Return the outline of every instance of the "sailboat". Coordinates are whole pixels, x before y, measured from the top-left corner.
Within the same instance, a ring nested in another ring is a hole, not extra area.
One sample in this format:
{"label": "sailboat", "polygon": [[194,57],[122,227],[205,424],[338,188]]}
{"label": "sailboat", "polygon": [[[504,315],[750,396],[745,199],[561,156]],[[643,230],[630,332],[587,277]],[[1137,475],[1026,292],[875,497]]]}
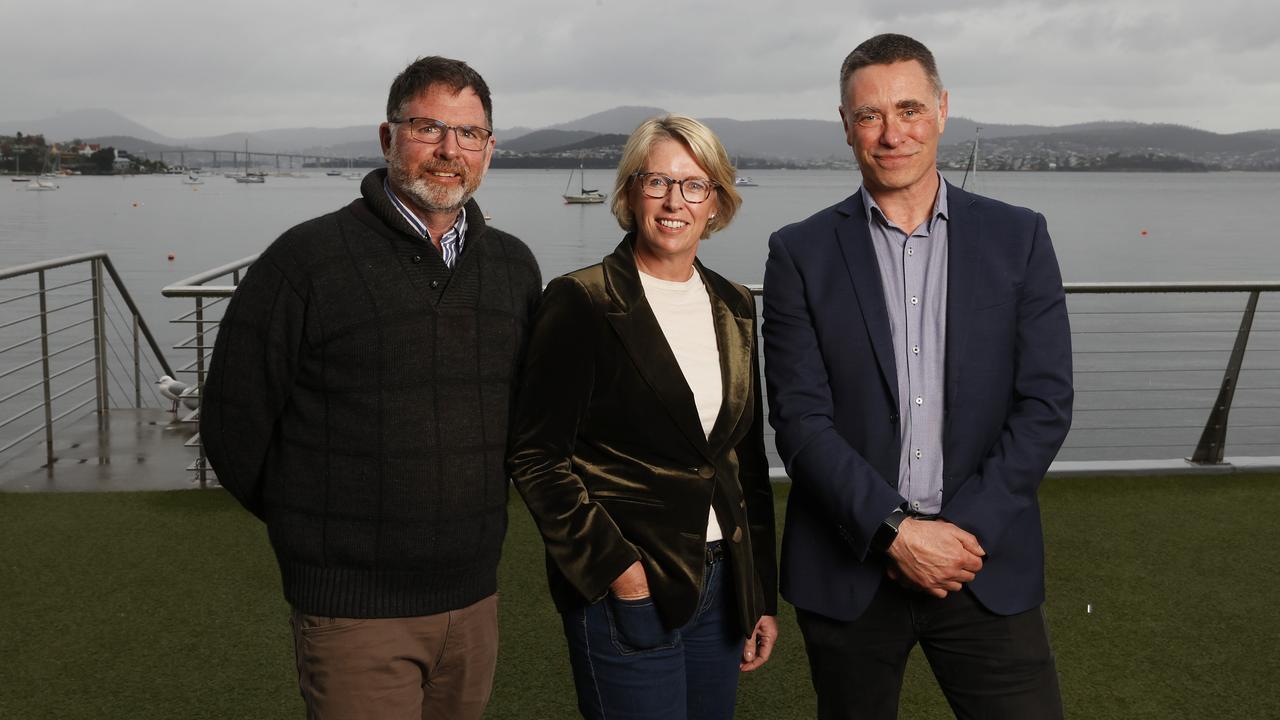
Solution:
{"label": "sailboat", "polygon": [[[585,174],[582,164],[577,170],[572,170],[563,195],[563,198],[566,204],[597,204],[604,203],[608,195],[595,189],[589,189],[585,188]],[[575,171],[579,174],[580,180],[579,194],[570,194],[570,188]]]}
{"label": "sailboat", "polygon": [[46,158],[45,165],[40,175],[30,180],[27,185],[26,189],[30,191],[49,191],[58,190],[60,186],[52,181],[53,174],[47,172],[48,164],[48,159]]}
{"label": "sailboat", "polygon": [[50,156],[53,160],[52,169],[48,169],[49,161],[46,159],[45,167],[40,176],[44,178],[59,178],[64,176],[62,172],[61,163],[61,154],[50,150]]}
{"label": "sailboat", "polygon": [[265,183],[265,176],[262,174],[252,174],[250,171],[250,157],[248,149],[248,141],[246,137],[245,142],[245,170],[243,175],[238,175],[233,178],[237,183],[252,184],[260,184]]}
{"label": "sailboat", "polygon": [[11,181],[17,183],[24,183],[28,182],[32,179],[20,175],[20,153],[15,149],[14,153],[15,155],[15,176],[11,178]]}

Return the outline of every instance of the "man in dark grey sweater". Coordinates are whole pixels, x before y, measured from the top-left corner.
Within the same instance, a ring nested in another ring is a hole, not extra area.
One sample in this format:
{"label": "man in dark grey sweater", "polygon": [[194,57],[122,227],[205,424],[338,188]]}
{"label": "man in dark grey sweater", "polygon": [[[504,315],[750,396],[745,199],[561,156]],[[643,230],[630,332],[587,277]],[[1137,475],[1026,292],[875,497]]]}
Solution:
{"label": "man in dark grey sweater", "polygon": [[392,85],[380,141],[389,167],[366,175],[359,198],[346,207],[292,228],[272,244],[253,265],[228,303],[202,396],[201,440],[222,485],[267,525],[292,615],[299,684],[311,718],[480,718],[490,694],[497,647],[496,570],[506,526],[507,480],[504,457],[515,376],[542,280],[530,250],[513,236],[488,226],[472,196],[488,167],[494,146],[490,93],[482,77],[461,61],[427,56],[406,67]]}

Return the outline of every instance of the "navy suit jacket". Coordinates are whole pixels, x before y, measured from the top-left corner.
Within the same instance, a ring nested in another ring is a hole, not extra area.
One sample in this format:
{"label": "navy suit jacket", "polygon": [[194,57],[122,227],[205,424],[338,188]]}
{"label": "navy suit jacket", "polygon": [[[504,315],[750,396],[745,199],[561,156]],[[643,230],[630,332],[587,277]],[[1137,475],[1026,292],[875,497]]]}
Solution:
{"label": "navy suit jacket", "polygon": [[[792,604],[839,620],[853,620],[866,609],[884,576],[884,557],[869,547],[877,528],[904,500],[897,490],[900,444],[895,361],[885,299],[862,198],[857,194],[771,235],[764,282],[763,331],[770,416],[780,454],[792,481],[782,548],[781,591]],[[1069,429],[1073,397],[1069,323],[1060,273],[1043,215],[966,192],[947,184],[949,219],[942,518],[976,535],[988,555],[970,588],[985,608],[1005,616],[1038,606],[1044,599],[1042,528],[1037,500],[1037,488]]]}

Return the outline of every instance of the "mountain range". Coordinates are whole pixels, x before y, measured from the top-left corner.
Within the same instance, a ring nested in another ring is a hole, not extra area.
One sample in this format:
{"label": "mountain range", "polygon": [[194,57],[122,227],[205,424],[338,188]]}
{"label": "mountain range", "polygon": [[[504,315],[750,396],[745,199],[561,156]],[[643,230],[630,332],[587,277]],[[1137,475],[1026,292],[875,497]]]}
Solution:
{"label": "mountain range", "polygon": [[[1217,167],[1280,167],[1280,129],[1221,134],[1177,125],[1128,122],[1095,122],[1062,126],[984,123],[961,117],[951,117],[942,140],[944,155],[961,153],[970,146],[979,128],[983,155],[1053,154],[1169,154]],[[253,152],[373,158],[381,157],[374,119],[367,125],[332,128],[305,127],[230,133],[213,136],[177,138],[166,136],[113,111],[99,108],[73,111],[29,121],[0,121],[0,134],[42,134],[50,141],[81,139],[136,152],[197,148],[224,151],[243,150],[246,140]],[[799,119],[740,120],[712,117],[701,119],[717,133],[731,155],[806,163],[851,159],[839,121]],[[655,107],[623,106],[543,128],[496,129],[501,155],[556,154],[619,146],[640,121],[666,111]]]}

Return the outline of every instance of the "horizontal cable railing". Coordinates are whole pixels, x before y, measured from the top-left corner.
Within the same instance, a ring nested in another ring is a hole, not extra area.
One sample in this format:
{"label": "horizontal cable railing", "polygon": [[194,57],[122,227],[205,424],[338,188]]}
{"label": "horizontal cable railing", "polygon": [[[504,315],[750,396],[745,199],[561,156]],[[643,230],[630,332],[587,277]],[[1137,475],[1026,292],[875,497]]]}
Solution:
{"label": "horizontal cable railing", "polygon": [[163,407],[166,403],[154,386],[157,378],[173,372],[106,252],[92,252],[0,270],[0,307],[4,320],[0,325],[0,400],[0,465],[40,441],[45,447],[47,469],[57,461],[54,438],[64,419],[76,420],[93,413],[102,420],[110,407]]}
{"label": "horizontal cable railing", "polygon": [[[1228,448],[1234,457],[1280,456],[1280,282],[1226,282],[1115,283],[1066,283],[1072,331],[1075,396],[1073,427],[1057,459],[1067,461],[1109,461],[1184,458],[1199,464],[1222,464]],[[756,296],[762,296],[762,285],[748,286]]]}
{"label": "horizontal cable railing", "polygon": [[[194,301],[195,308],[172,319],[170,323],[193,326],[193,333],[174,345],[172,349],[193,353],[195,357],[178,367],[176,375],[191,378],[190,387],[182,393],[183,400],[197,407],[182,418],[184,423],[199,424],[199,393],[204,384],[208,363],[223,308],[247,268],[258,258],[256,254],[179,281],[162,289],[162,296],[170,298],[188,298]],[[198,458],[185,469],[194,473],[200,486],[205,487],[214,477],[212,469],[208,464],[197,432],[186,444],[198,450]],[[224,282],[229,279],[231,284],[213,284],[217,281]]]}
{"label": "horizontal cable railing", "polygon": [[[1221,464],[1229,453],[1237,457],[1280,456],[1280,282],[1214,282],[1118,283],[1068,283],[1066,287],[1072,332],[1076,395],[1073,427],[1057,459],[1088,461],[1153,460],[1183,458],[1199,464]],[[203,380],[221,316],[221,308],[257,256],[252,256],[210,270],[164,288],[164,296],[194,299],[195,307],[171,321],[193,326],[193,333],[173,347],[195,355],[177,369],[198,388]],[[772,466],[782,464],[773,450],[772,429],[765,428]],[[202,481],[211,474],[202,457],[190,468],[198,472]],[[763,286],[750,284],[749,289],[759,297]]]}

